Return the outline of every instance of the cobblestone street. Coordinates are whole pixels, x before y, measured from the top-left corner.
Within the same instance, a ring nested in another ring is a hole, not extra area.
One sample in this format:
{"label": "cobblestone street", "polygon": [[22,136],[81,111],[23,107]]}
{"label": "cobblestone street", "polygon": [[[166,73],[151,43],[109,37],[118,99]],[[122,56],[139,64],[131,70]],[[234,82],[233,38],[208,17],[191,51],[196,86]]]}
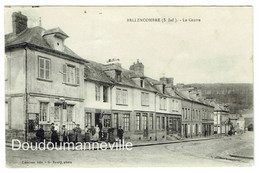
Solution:
{"label": "cobblestone street", "polygon": [[6,156],[7,166],[10,167],[44,167],[48,166],[55,167],[101,167],[130,167],[161,166],[249,166],[253,165],[253,159],[245,159],[233,157],[230,157],[230,154],[253,156],[253,132],[248,132],[243,134],[230,137],[222,137],[218,139],[214,139],[205,141],[201,141],[180,143],[138,147],[134,147],[131,152],[126,150],[88,151],[12,151],[10,147],[6,149],[7,158]]}

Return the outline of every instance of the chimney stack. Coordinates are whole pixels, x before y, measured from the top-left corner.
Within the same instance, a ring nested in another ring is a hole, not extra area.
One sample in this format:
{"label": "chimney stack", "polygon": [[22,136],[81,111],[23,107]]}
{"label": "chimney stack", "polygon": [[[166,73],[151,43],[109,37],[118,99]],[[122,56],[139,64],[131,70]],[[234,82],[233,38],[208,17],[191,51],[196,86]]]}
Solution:
{"label": "chimney stack", "polygon": [[136,63],[132,63],[134,64],[130,66],[129,69],[130,70],[134,71],[142,75],[144,75],[144,66],[140,61],[139,63],[139,59],[138,58]]}
{"label": "chimney stack", "polygon": [[12,15],[12,19],[13,33],[16,35],[20,33],[26,29],[27,29],[27,23],[28,19],[27,16],[24,15],[20,12],[14,12]]}

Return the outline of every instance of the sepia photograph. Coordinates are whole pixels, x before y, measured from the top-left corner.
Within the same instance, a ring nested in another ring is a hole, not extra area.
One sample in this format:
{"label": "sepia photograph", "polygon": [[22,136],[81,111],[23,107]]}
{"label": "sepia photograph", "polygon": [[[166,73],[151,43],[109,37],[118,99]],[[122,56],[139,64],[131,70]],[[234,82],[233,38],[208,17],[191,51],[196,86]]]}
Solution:
{"label": "sepia photograph", "polygon": [[7,168],[95,168],[144,167],[254,167],[254,118],[253,35],[253,6],[247,6],[4,6],[4,37],[5,135],[5,159]]}

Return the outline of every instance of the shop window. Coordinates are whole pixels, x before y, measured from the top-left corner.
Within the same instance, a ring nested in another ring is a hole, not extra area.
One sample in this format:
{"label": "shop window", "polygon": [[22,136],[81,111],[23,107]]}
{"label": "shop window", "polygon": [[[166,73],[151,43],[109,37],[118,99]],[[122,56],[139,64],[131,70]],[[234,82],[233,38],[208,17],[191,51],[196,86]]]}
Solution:
{"label": "shop window", "polygon": [[157,130],[160,130],[160,117],[156,117]]}
{"label": "shop window", "polygon": [[48,120],[48,103],[44,102],[40,102],[40,120],[38,121],[43,122],[47,122]]}
{"label": "shop window", "polygon": [[136,116],[136,130],[140,130],[140,117],[141,119],[140,113],[137,113]]}
{"label": "shop window", "polygon": [[105,114],[104,117],[104,127],[111,127],[111,115],[109,114]]}
{"label": "shop window", "polygon": [[149,118],[149,130],[153,130],[153,115],[150,115]]}
{"label": "shop window", "polygon": [[146,130],[147,128],[147,114],[145,112],[142,117],[142,121],[143,129]]}
{"label": "shop window", "polygon": [[162,128],[164,131],[165,127],[165,117],[162,117]]}
{"label": "shop window", "polygon": [[124,131],[129,131],[130,129],[130,115],[128,114],[124,114],[123,117],[123,127]]}
{"label": "shop window", "polygon": [[67,120],[68,122],[72,122],[73,120],[73,113],[74,105],[67,105]]}
{"label": "shop window", "polygon": [[113,114],[113,126],[114,128],[118,128],[118,113],[114,113],[116,114]]}
{"label": "shop window", "polygon": [[89,126],[88,127],[89,129],[92,125],[92,114],[88,112],[86,112],[85,115],[85,125]]}

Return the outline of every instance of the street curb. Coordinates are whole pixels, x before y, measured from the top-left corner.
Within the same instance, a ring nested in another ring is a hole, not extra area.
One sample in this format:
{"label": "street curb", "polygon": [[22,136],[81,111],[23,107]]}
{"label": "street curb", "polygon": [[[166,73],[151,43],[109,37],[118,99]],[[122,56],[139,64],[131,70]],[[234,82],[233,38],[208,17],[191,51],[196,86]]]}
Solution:
{"label": "street curb", "polygon": [[246,156],[242,156],[230,154],[231,157],[239,158],[246,159],[254,159],[254,157]]}
{"label": "street curb", "polygon": [[[211,140],[216,139],[220,139],[218,138],[199,138],[195,139],[187,139],[175,141],[164,142],[152,143],[137,144],[133,144],[132,148],[133,147],[143,147],[147,146],[160,145],[164,145],[178,143],[192,142],[201,141]],[[107,147],[106,151],[107,150],[109,150],[121,148],[125,148],[125,145],[118,147]],[[95,148],[87,149],[88,150],[101,150],[103,149],[99,148],[93,147]],[[6,147],[11,148],[12,148],[12,146],[9,142],[7,145],[6,143]],[[76,149],[72,150],[70,151],[76,151],[74,150]],[[127,141],[126,142],[127,144]]]}
{"label": "street curb", "polygon": [[136,144],[132,146],[135,147],[140,147],[145,146],[160,145],[171,144],[175,143],[179,143],[190,142],[203,141],[215,139],[220,139],[218,138],[200,138],[196,139],[188,139],[175,141],[165,142],[154,143],[140,144]]}

